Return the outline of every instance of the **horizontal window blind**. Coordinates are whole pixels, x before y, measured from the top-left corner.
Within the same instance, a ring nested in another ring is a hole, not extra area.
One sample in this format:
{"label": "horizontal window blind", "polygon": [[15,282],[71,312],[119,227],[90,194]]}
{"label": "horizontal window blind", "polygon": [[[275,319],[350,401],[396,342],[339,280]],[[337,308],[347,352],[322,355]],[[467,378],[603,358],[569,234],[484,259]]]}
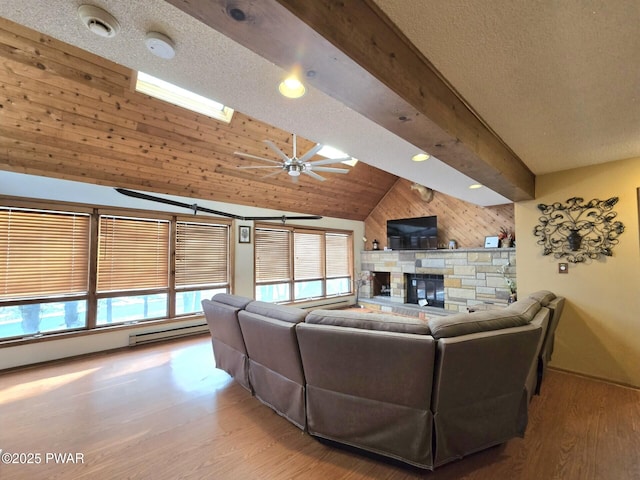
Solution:
{"label": "horizontal window blind", "polygon": [[9,299],[86,293],[88,289],[88,263],[90,220],[89,215],[62,212],[44,211],[0,207],[0,299]]}
{"label": "horizontal window blind", "polygon": [[110,291],[164,288],[168,286],[169,222],[164,220],[132,218],[112,216],[101,216],[99,226],[97,291],[101,292]]}
{"label": "horizontal window blind", "polygon": [[284,282],[291,280],[291,261],[290,234],[289,230],[280,230],[260,228],[255,228],[255,274],[257,283]]}
{"label": "horizontal window blind", "polygon": [[177,222],[176,229],[176,273],[175,282],[177,287],[203,286],[229,283],[229,226],[223,225],[204,224],[185,222]]}
{"label": "horizontal window blind", "polygon": [[306,280],[323,278],[324,249],[323,248],[323,232],[306,232],[294,231],[294,280]]}
{"label": "horizontal window blind", "polygon": [[326,274],[327,278],[334,278],[350,276],[351,255],[352,250],[351,247],[350,236],[342,234],[327,233],[325,236],[326,242]]}

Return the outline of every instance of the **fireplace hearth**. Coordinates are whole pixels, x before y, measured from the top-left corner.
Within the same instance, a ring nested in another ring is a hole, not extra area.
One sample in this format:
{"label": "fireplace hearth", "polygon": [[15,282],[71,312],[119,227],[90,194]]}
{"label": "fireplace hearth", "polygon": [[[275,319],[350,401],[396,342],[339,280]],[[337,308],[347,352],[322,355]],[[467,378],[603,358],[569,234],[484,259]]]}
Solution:
{"label": "fireplace hearth", "polygon": [[406,303],[415,304],[422,306],[431,306],[440,308],[444,308],[444,276],[433,274],[405,274],[406,296]]}

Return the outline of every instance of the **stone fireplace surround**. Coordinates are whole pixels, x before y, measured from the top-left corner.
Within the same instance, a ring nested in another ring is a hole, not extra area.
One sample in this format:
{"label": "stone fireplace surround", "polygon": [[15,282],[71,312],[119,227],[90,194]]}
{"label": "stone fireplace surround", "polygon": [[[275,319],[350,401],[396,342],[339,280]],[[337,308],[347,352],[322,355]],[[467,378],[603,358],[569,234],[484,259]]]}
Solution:
{"label": "stone fireplace surround", "polygon": [[507,306],[510,290],[499,268],[507,264],[506,274],[515,280],[516,274],[516,255],[515,248],[476,248],[478,249],[389,251],[361,251],[361,264],[362,278],[366,280],[360,290],[360,298],[364,303],[369,297],[374,299],[371,272],[390,272],[390,295],[382,297],[386,303],[403,305],[406,301],[407,295],[405,281],[406,273],[444,275],[444,311],[465,312],[470,308],[476,308],[480,305],[485,305],[490,308]]}

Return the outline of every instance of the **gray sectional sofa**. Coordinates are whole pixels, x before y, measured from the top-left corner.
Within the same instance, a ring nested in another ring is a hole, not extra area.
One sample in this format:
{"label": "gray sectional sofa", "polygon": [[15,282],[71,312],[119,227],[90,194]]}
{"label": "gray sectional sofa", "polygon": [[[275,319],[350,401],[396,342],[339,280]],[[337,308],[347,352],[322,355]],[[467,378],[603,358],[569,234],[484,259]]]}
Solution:
{"label": "gray sectional sofa", "polygon": [[525,434],[529,398],[539,391],[545,369],[553,349],[553,337],[565,300],[544,290],[500,310],[457,314],[424,321],[412,318],[353,310],[316,310],[309,312],[293,307],[276,305],[220,293],[202,304],[211,332],[216,366],[225,370],[266,405],[311,435],[385,456],[422,468],[431,469]]}

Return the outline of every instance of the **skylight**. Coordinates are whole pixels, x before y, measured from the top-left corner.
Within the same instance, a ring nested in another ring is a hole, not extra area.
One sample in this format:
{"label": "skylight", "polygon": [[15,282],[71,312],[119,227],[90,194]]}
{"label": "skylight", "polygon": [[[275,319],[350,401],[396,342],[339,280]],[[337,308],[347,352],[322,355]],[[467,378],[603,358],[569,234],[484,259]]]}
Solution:
{"label": "skylight", "polygon": [[143,72],[138,72],[136,86],[136,91],[146,94],[153,97],[210,117],[224,122],[229,123],[233,115],[234,110],[220,103],[152,76]]}
{"label": "skylight", "polygon": [[[325,145],[318,151],[318,155],[324,156],[326,158],[335,159],[349,157],[349,155],[333,147]],[[348,165],[352,167],[357,164],[358,160],[352,157],[347,160],[343,160],[341,163]]]}

